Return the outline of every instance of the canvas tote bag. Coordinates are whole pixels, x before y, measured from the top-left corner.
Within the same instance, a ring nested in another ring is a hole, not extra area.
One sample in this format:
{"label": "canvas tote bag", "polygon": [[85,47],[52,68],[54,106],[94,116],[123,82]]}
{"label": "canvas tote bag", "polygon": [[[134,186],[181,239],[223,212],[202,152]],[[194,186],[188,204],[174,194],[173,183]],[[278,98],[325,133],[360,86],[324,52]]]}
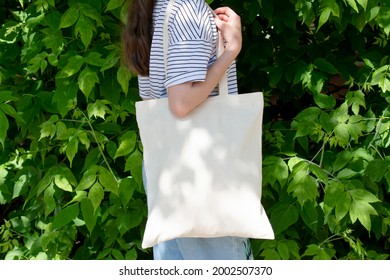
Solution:
{"label": "canvas tote bag", "polygon": [[[185,118],[176,118],[170,111],[167,98],[136,102],[136,115],[143,147],[144,167],[146,178],[148,217],[142,244],[143,248],[151,247],[158,243],[180,237],[211,237],[234,236],[263,239],[274,239],[274,234],[261,202],[262,180],[261,173],[262,153],[261,149],[263,98],[261,92],[237,95],[229,95],[226,74],[219,84],[219,96],[210,97]],[[174,1],[171,0],[167,8],[164,30],[164,51],[166,59],[168,46],[168,19]],[[220,40],[219,54],[223,51],[223,42]]]}

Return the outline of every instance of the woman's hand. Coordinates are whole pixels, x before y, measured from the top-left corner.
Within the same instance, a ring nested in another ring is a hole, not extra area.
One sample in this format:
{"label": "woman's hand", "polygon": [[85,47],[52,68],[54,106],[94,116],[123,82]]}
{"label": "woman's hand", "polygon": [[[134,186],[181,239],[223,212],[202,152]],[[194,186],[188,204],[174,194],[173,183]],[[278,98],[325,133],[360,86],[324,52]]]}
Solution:
{"label": "woman's hand", "polygon": [[220,31],[223,38],[226,43],[225,51],[230,51],[237,56],[241,49],[242,45],[241,19],[233,10],[228,7],[221,7],[217,9],[216,8],[215,12],[217,16],[215,21],[217,26]]}

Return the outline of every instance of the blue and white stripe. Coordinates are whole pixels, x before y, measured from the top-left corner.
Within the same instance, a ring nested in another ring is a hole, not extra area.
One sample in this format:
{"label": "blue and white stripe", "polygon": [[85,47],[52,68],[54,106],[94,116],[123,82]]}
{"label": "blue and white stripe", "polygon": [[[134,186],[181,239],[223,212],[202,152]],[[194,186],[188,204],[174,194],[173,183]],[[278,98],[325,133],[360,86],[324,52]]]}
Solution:
{"label": "blue and white stripe", "polygon": [[[146,77],[139,76],[139,82],[140,96],[145,99],[163,98],[168,96],[165,88],[187,82],[204,81],[206,76],[208,67],[216,60],[216,53],[217,31],[213,15],[204,0],[176,0],[172,10],[168,26],[169,32],[169,44],[166,74],[165,69],[163,51],[163,33],[165,13],[169,0],[157,0],[155,5],[153,18],[154,22],[154,28],[150,64],[150,75]],[[236,69],[235,62],[228,68],[228,74],[229,94],[237,94]],[[217,94],[217,88],[210,94],[214,95]]]}

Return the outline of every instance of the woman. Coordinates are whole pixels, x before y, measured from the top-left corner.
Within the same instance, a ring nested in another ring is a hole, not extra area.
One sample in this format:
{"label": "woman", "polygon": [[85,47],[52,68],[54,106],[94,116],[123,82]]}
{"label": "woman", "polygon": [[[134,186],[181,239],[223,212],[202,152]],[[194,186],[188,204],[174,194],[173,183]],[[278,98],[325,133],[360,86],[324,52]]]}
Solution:
{"label": "woman", "polygon": [[[168,27],[170,36],[166,70],[165,68],[163,50],[163,33],[165,13],[169,0],[132,0],[130,5],[128,21],[124,31],[125,57],[129,68],[138,74],[140,95],[144,100],[154,98],[168,98],[170,109],[177,117],[184,117],[211,95],[216,94],[216,87],[225,72],[228,70],[229,94],[237,94],[236,70],[234,61],[241,49],[242,42],[240,17],[228,7],[219,8],[215,10],[216,18],[204,0],[176,0],[171,13]],[[253,259],[249,239],[234,237],[223,237],[221,238],[181,238],[157,244],[153,249],[155,259]],[[216,59],[217,27],[220,31],[225,43],[224,53]]]}

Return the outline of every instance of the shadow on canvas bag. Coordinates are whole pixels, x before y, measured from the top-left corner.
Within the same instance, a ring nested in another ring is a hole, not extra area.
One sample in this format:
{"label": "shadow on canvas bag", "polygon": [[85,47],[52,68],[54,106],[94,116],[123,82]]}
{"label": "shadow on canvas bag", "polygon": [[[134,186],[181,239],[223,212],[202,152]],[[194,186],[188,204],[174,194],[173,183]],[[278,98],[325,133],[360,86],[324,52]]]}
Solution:
{"label": "shadow on canvas bag", "polygon": [[[227,74],[219,83],[219,95],[206,100],[185,118],[177,118],[170,111],[167,98],[136,102],[136,113],[144,154],[144,168],[147,184],[147,195],[148,217],[142,244],[143,249],[165,241],[182,237],[213,237],[234,236],[261,239],[274,239],[273,231],[261,202],[262,182],[261,172],[262,156],[261,145],[262,129],[263,97],[261,92],[235,95],[228,95]],[[168,44],[168,22],[174,0],[171,0],[166,11],[164,30],[164,53],[166,62]],[[218,56],[223,50],[223,41],[219,38]]]}

